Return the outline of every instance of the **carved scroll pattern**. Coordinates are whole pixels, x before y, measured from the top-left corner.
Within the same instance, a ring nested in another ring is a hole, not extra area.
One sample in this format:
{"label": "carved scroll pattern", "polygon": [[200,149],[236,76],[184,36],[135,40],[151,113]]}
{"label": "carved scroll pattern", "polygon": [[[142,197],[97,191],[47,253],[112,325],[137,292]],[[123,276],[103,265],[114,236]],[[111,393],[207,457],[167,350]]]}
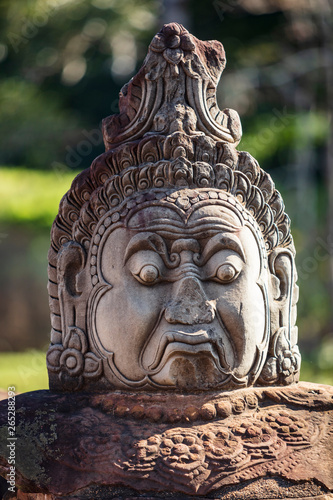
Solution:
{"label": "carved scroll pattern", "polygon": [[[289,230],[289,220],[282,210],[278,212],[272,210],[258,187],[251,184],[247,176],[241,172],[235,171],[223,164],[216,164],[213,169],[208,163],[202,162],[191,163],[180,157],[172,162],[162,161],[137,167],[128,168],[119,175],[108,179],[103,187],[98,188],[93,197],[85,206],[80,217],[73,226],[73,238],[88,248],[93,235],[97,230],[97,225],[105,213],[110,212],[111,222],[116,222],[127,215],[129,209],[144,202],[152,202],[163,197],[158,191],[160,189],[167,190],[170,194],[178,189],[206,189],[210,187],[214,190],[230,193],[247,211],[250,216],[256,220],[266,242],[266,249],[269,253],[276,246],[286,247],[290,246],[292,240]],[[208,192],[201,199],[218,199],[218,191]],[[184,204],[177,200],[177,196],[169,197],[168,201],[173,202],[184,208]],[[128,197],[132,197],[126,206],[121,205]],[[189,194],[193,203],[196,197]],[[178,197],[187,196],[181,193]],[[191,206],[190,200],[187,207]]]}
{"label": "carved scroll pattern", "polygon": [[[118,484],[129,485],[140,482],[150,489],[155,489],[173,486],[173,491],[192,494],[206,494],[224,485],[233,484],[267,475],[268,470],[271,475],[288,478],[301,479],[303,463],[312,463],[312,457],[316,457],[321,443],[328,439],[326,420],[300,412],[281,409],[269,408],[256,414],[250,414],[216,422],[189,426],[179,425],[163,426],[146,422],[139,425],[128,421],[126,427],[116,418],[112,424],[112,436],[107,429],[111,424],[108,418],[95,415],[95,427],[98,433],[81,435],[79,447],[80,453],[84,457],[84,450],[89,450],[89,460],[80,463],[80,471],[90,472],[93,468],[93,456],[98,453],[98,463],[108,463],[108,471]],[[69,456],[61,460],[70,466],[75,457],[72,451]],[[319,477],[321,472],[312,472]]]}

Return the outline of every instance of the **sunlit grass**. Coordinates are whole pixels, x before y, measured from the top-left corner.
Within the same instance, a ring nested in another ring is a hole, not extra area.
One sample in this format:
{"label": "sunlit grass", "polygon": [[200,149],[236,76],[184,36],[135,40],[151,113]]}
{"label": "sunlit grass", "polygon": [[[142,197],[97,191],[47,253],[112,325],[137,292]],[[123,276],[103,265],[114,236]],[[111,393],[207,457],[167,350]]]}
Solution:
{"label": "sunlit grass", "polygon": [[301,381],[311,382],[316,383],[329,385],[333,385],[333,369],[329,368],[323,369],[324,368],[319,368],[317,363],[302,359],[301,372],[300,377]]}
{"label": "sunlit grass", "polygon": [[19,393],[42,389],[48,389],[48,379],[46,365],[45,352],[37,350],[28,350],[30,351],[12,353],[8,352],[4,352],[0,353],[0,388],[6,391],[9,386],[14,387],[16,392]]}
{"label": "sunlit grass", "polygon": [[70,187],[72,181],[78,172],[68,170],[60,171],[39,171],[20,168],[0,167],[0,221],[7,223],[16,223],[28,225],[35,225],[45,227],[50,227],[58,211],[59,203],[62,197]]}

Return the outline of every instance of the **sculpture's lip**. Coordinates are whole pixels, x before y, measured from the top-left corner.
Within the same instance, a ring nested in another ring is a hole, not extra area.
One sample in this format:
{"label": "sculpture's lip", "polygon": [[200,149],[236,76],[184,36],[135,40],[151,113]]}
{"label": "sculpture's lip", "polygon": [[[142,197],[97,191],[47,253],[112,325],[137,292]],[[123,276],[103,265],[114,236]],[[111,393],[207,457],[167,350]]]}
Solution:
{"label": "sculpture's lip", "polygon": [[188,328],[188,331],[180,329],[174,330],[169,330],[165,332],[165,336],[171,339],[170,341],[178,341],[186,344],[195,345],[206,342],[210,342],[211,338],[207,330],[200,329],[199,331],[191,331],[193,328]]}
{"label": "sculpture's lip", "polygon": [[[226,366],[224,351],[221,341],[215,339],[210,336],[210,331],[205,329],[198,330],[196,326],[185,326],[180,329],[167,330],[161,338],[155,353],[154,359],[150,362],[145,359],[145,351],[143,354],[141,361],[143,368],[150,374],[160,371],[170,356],[177,353],[183,353],[197,355],[201,353],[205,355],[208,354],[214,358],[219,370],[227,373],[224,367]],[[164,357],[164,362],[162,362]]]}
{"label": "sculpture's lip", "polygon": [[[167,347],[170,343],[179,343],[184,345],[184,348],[189,346],[193,347],[210,341],[206,331],[200,329],[200,332],[196,333],[189,331],[181,331],[177,330],[169,330],[165,332],[161,338],[155,354],[154,360],[151,362],[145,362],[145,352],[142,358],[143,366],[146,370],[150,372],[156,369],[160,363],[165,351]],[[190,328],[185,328],[188,330]],[[193,330],[193,326],[191,329]]]}

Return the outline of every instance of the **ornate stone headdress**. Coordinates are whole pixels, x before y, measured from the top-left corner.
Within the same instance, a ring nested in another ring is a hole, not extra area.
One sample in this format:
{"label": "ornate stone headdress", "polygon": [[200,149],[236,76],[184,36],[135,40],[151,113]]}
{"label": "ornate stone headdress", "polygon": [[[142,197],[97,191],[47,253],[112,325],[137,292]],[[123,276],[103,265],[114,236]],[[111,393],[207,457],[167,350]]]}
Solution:
{"label": "ornate stone headdress", "polygon": [[[259,383],[289,383],[297,379],[300,359],[297,347],[297,330],[295,326],[297,293],[293,240],[290,231],[290,220],[285,212],[284,203],[271,178],[250,154],[236,149],[241,137],[241,126],[238,114],[230,109],[219,110],[216,100],[216,88],[226,62],[223,46],[217,41],[202,42],[191,35],[178,23],[167,24],[153,39],[142,68],[120,92],[120,113],[106,118],[103,123],[103,133],[106,151],[93,162],[91,167],[77,176],[68,192],[61,201],[58,215],[53,225],[49,255],[49,295],[52,327],[50,348],[47,356],[51,388],[70,387],[74,389],[87,385],[110,388],[110,383],[103,377],[103,361],[89,341],[89,320],[85,308],[88,298],[80,283],[80,272],[89,265],[91,286],[98,294],[99,278],[96,262],[99,244],[103,235],[111,226],[125,224],[131,211],[144,204],[172,204],[185,211],[200,202],[215,203],[222,201],[236,204],[240,212],[254,225],[263,242],[263,250],[270,273],[278,280],[285,263],[276,257],[280,254],[288,255],[291,266],[291,280],[284,295],[286,313],[282,325],[277,318],[270,330],[265,358],[260,361],[254,378]],[[70,290],[70,299],[62,297],[65,289]]]}

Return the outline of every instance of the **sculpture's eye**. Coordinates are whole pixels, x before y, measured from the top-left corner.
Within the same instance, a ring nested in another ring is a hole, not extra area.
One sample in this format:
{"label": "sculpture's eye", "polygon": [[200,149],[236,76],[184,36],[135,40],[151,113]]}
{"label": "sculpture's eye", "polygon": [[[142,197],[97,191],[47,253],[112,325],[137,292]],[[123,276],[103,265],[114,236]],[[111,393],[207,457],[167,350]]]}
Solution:
{"label": "sculpture's eye", "polygon": [[145,284],[152,284],[157,280],[159,276],[159,272],[158,268],[153,265],[149,264],[147,264],[142,267],[140,271],[136,276],[140,282],[144,283]]}
{"label": "sculpture's eye", "polygon": [[234,280],[239,274],[239,273],[233,265],[229,263],[226,263],[219,266],[216,272],[215,277],[217,280],[223,283],[228,283]]}

